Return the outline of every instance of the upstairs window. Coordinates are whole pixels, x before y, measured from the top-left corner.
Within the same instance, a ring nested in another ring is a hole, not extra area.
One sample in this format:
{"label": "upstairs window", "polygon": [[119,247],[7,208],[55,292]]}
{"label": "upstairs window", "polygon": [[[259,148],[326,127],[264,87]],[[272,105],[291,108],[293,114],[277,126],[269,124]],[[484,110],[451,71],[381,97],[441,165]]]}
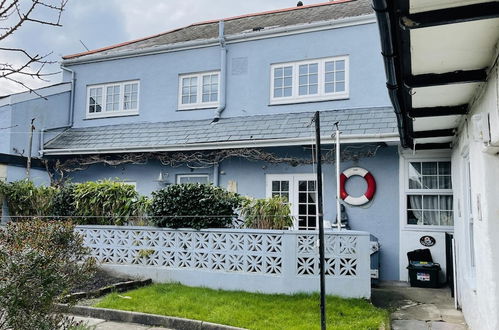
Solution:
{"label": "upstairs window", "polygon": [[203,72],[205,73],[188,74],[179,76],[179,100],[178,108],[182,110],[208,108],[218,107],[219,103],[219,72]]}
{"label": "upstairs window", "polygon": [[87,86],[87,118],[93,118],[128,115],[138,114],[139,90],[139,81],[129,81],[125,82]]}
{"label": "upstairs window", "polygon": [[271,104],[279,104],[331,100],[348,98],[348,56],[342,56],[340,57],[327,58],[312,60],[275,64],[271,66]]}
{"label": "upstairs window", "polygon": [[408,164],[408,175],[406,195],[407,211],[407,225],[438,226],[453,226],[454,222],[453,218],[453,198],[451,176],[451,163],[448,161],[410,161]]}

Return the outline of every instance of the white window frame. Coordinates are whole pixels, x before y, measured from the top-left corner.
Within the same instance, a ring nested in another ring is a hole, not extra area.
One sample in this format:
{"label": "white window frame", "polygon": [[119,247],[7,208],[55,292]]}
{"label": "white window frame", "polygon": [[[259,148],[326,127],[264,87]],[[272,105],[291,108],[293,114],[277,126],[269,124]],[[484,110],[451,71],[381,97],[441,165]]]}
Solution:
{"label": "white window frame", "polygon": [[[198,73],[181,74],[179,75],[178,84],[178,110],[185,110],[206,109],[213,108],[217,107],[220,103],[220,87],[221,89],[220,80],[220,71],[218,71],[196,72]],[[218,77],[218,93],[216,102],[202,102],[202,98],[203,76],[214,75],[215,73]],[[182,80],[185,78],[194,78],[195,76],[197,79],[197,103],[182,104]]]}
{"label": "white window frame", "polygon": [[[87,119],[101,118],[126,116],[135,115],[139,115],[140,99],[140,80],[131,80],[129,81],[124,81],[101,84],[87,85],[86,115]],[[124,103],[125,85],[130,84],[137,84],[137,109],[124,110]],[[106,107],[107,101],[107,87],[115,86],[120,85],[119,110],[107,111]],[[91,113],[89,108],[90,106],[90,90],[95,88],[102,88],[102,112],[97,112]]]}
{"label": "white window frame", "polygon": [[[455,201],[453,191],[453,189],[409,189],[409,163],[414,162],[451,162],[451,157],[446,157],[419,156],[415,157],[404,157],[402,162],[403,166],[401,170],[402,175],[401,190],[401,198],[400,203],[402,227],[405,230],[429,231],[448,232],[454,232],[454,225],[450,226],[426,225],[418,225],[408,224],[407,199],[407,195],[451,195],[453,198],[453,204]],[[454,224],[456,220],[455,206],[453,209],[453,218]],[[453,175],[451,171],[451,180]],[[452,172],[452,165],[451,170]]]}
{"label": "white window frame", "polygon": [[177,184],[181,184],[181,182],[180,182],[182,178],[191,178],[195,177],[200,178],[206,178],[208,185],[210,182],[209,175],[207,174],[180,174],[176,175],[176,182]]}
{"label": "white window frame", "polygon": [[[291,210],[291,215],[293,219],[293,226],[290,228],[294,230],[299,230],[298,222],[299,204],[296,183],[301,180],[316,181],[317,185],[317,175],[312,173],[291,173],[287,174],[266,174],[266,198],[272,198],[272,181],[289,181],[289,202]],[[316,212],[317,210],[316,221],[316,229],[318,229],[319,224],[318,207],[318,203],[317,201]],[[324,192],[324,185],[323,187],[323,194]],[[306,229],[301,231],[307,231]]]}
{"label": "white window frame", "polygon": [[[290,62],[276,63],[271,65],[270,70],[270,105],[297,103],[317,101],[325,101],[345,99],[349,99],[349,56],[337,56],[335,57],[331,57],[308,60]],[[343,59],[345,62],[345,91],[341,92],[325,93],[325,62],[334,61],[338,61]],[[299,66],[305,64],[312,64],[314,63],[318,63],[318,94],[312,95],[299,95]],[[283,97],[274,97],[274,69],[287,66],[292,66],[292,92],[291,96]]]}

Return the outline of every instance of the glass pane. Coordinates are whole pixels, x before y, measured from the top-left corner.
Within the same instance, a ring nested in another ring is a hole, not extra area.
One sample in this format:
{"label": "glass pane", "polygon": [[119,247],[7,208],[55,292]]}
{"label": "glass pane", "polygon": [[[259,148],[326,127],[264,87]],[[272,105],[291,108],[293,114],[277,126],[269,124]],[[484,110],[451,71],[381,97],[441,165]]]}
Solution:
{"label": "glass pane", "polygon": [[279,88],[283,86],[283,79],[281,78],[276,78],[274,83],[274,87],[279,87]]}
{"label": "glass pane", "polygon": [[420,212],[409,210],[408,209],[407,215],[408,215],[407,219],[407,223],[410,225],[418,225],[418,222],[420,218],[420,215],[416,216],[416,214],[420,214]]}
{"label": "glass pane", "polygon": [[292,95],[292,88],[290,87],[286,88],[284,88],[284,97],[288,97]]}
{"label": "glass pane", "polygon": [[345,61],[343,60],[339,60],[337,61],[336,62],[336,70],[344,70],[345,68]]}
{"label": "glass pane", "polygon": [[439,208],[439,200],[438,196],[431,195],[424,195],[423,198],[423,209],[428,210],[438,210]]}
{"label": "glass pane", "polygon": [[318,82],[318,75],[316,74],[312,74],[314,75],[310,75],[309,78],[309,83],[312,84],[317,84]]}
{"label": "glass pane", "polygon": [[283,68],[275,68],[274,71],[274,76],[277,77],[282,77],[283,73]]}
{"label": "glass pane", "polygon": [[289,181],[281,181],[281,190],[284,191],[289,191]]}
{"label": "glass pane", "polygon": [[305,204],[300,204],[299,207],[299,214],[302,215],[307,214],[307,205]]}
{"label": "glass pane", "polygon": [[314,64],[310,64],[309,67],[309,72],[312,73],[317,73],[318,71],[318,64],[316,63],[312,63]]}
{"label": "glass pane", "polygon": [[345,83],[343,82],[338,82],[340,83],[336,83],[336,92],[341,92],[345,91]]}
{"label": "glass pane", "polygon": [[283,95],[283,90],[279,88],[280,89],[274,89],[274,97],[282,97]]}
{"label": "glass pane", "polygon": [[329,72],[334,71],[334,62],[330,61],[331,62],[326,62],[325,65],[325,71]]}
{"label": "glass pane", "polygon": [[292,67],[290,66],[286,66],[288,67],[284,67],[284,76],[292,76]]}
{"label": "glass pane", "polygon": [[183,96],[182,99],[182,104],[188,104],[189,100],[189,97],[187,96]]}
{"label": "glass pane", "polygon": [[439,188],[442,189],[452,189],[451,178],[451,176],[440,176],[439,179]]}
{"label": "glass pane", "polygon": [[336,72],[336,80],[339,81],[344,81],[345,79],[345,72],[343,71],[338,71],[340,72]]}
{"label": "glass pane", "polygon": [[441,211],[440,214],[440,224],[443,226],[453,226],[454,223],[453,218],[453,212],[451,211]]}
{"label": "glass pane", "polygon": [[312,205],[308,205],[308,214],[311,215],[315,215],[316,213],[316,205],[314,204],[310,204]]}
{"label": "glass pane", "polygon": [[318,92],[318,85],[310,85],[309,88],[309,94],[317,94]]}
{"label": "glass pane", "polygon": [[423,221],[424,225],[438,225],[440,224],[439,217],[439,211],[423,211]]}
{"label": "glass pane", "polygon": [[326,73],[325,76],[325,81],[328,82],[332,82],[334,79],[333,73]]}
{"label": "glass pane", "polygon": [[203,94],[202,101],[203,102],[208,102],[210,101],[210,97],[209,94]]}
{"label": "glass pane", "polygon": [[423,162],[422,165],[422,174],[425,175],[437,175],[437,163],[435,162]]}
{"label": "glass pane", "polygon": [[298,223],[299,227],[306,227],[306,216],[300,216],[299,219]]}
{"label": "glass pane", "polygon": [[409,174],[408,172],[409,178],[409,189],[421,189],[421,175],[420,177],[421,169],[421,163],[412,162],[410,163],[409,164]]}
{"label": "glass pane", "polygon": [[439,162],[438,165],[438,174],[441,175],[450,175],[451,173],[451,163],[449,162]]}
{"label": "glass pane", "polygon": [[316,227],[316,217],[314,216],[309,216],[308,219],[308,225],[310,229],[312,229]]}
{"label": "glass pane", "polygon": [[300,65],[299,68],[299,75],[304,75],[308,74],[308,65]]}
{"label": "glass pane", "polygon": [[308,88],[306,87],[308,86],[300,86],[299,89],[299,95],[307,95]]}
{"label": "glass pane", "polygon": [[453,210],[453,196],[451,195],[447,195],[443,196],[440,196],[440,210]]}
{"label": "glass pane", "polygon": [[299,203],[306,203],[307,201],[307,194],[305,193],[299,193]]}
{"label": "glass pane", "polygon": [[421,210],[422,208],[422,196],[420,195],[408,195],[407,198],[407,208],[410,209]]}
{"label": "glass pane", "polygon": [[326,83],[325,86],[325,93],[330,93],[334,92],[333,85],[332,83]]}
{"label": "glass pane", "polygon": [[311,203],[315,203],[316,201],[316,194],[315,192],[312,192],[308,193],[308,202]]}
{"label": "glass pane", "polygon": [[290,77],[285,77],[284,80],[284,85],[287,86],[291,86],[292,84],[292,78]]}
{"label": "glass pane", "polygon": [[311,191],[315,191],[315,181],[308,181],[308,190]]}
{"label": "glass pane", "polygon": [[299,181],[299,191],[307,191],[307,181]]}
{"label": "glass pane", "polygon": [[308,76],[304,75],[306,76],[300,76],[299,79],[299,85],[306,85],[308,82]]}
{"label": "glass pane", "polygon": [[438,177],[436,176],[423,176],[423,189],[438,189]]}

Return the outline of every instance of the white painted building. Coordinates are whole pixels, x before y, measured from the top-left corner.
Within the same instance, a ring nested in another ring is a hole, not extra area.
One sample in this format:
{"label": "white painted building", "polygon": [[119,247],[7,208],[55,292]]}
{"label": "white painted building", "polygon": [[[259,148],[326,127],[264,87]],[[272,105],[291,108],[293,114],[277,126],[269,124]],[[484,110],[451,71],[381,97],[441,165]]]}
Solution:
{"label": "white painted building", "polygon": [[[439,199],[438,206],[439,214],[452,211],[454,220],[446,230],[454,232],[454,280],[457,306],[462,309],[468,324],[472,329],[487,330],[499,330],[499,80],[498,74],[499,34],[499,1],[442,0],[436,1],[414,0],[373,0],[377,13],[387,77],[387,86],[397,115],[403,150],[400,162],[400,205],[406,205],[406,210],[419,204],[410,200],[418,193],[423,195],[421,210],[415,211],[417,217],[427,211],[432,222],[433,202]],[[410,176],[424,172],[410,171],[417,162],[449,162],[451,167],[440,173],[440,165],[427,186],[440,189],[413,189]],[[409,217],[401,206],[401,250],[411,250],[418,247],[418,238],[424,233],[409,225]],[[442,231],[427,227],[427,233],[435,238],[437,244],[431,248],[435,259],[442,263],[449,251],[437,243],[445,241]],[[401,251],[401,279],[405,278],[402,265],[406,264]],[[448,180],[441,177],[451,175],[451,185],[440,186]],[[445,217],[440,216],[438,221],[445,221]],[[433,187],[431,180],[438,184]]]}

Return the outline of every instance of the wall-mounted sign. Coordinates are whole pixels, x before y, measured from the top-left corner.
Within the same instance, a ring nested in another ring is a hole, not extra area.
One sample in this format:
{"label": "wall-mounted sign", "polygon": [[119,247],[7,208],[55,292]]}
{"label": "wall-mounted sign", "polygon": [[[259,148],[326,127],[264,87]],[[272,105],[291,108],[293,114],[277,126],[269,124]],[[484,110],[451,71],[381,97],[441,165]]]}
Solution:
{"label": "wall-mounted sign", "polygon": [[420,237],[420,241],[421,245],[425,246],[426,247],[430,247],[435,245],[436,243],[436,241],[434,237],[428,235]]}

